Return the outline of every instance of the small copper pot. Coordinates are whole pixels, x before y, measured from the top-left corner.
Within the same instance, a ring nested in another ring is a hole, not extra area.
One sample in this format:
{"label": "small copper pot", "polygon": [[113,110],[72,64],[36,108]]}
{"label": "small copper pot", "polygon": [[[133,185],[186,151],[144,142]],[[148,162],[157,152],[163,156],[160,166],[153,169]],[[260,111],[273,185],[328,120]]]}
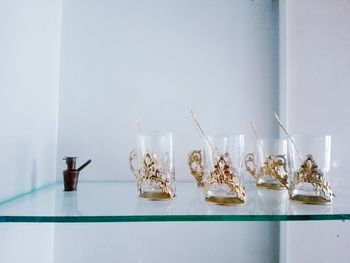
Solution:
{"label": "small copper pot", "polygon": [[78,179],[79,175],[79,171],[73,171],[65,170],[64,172],[63,170],[64,184],[64,191],[76,191],[77,189]]}
{"label": "small copper pot", "polygon": [[66,158],[62,158],[66,161],[67,167],[67,169],[63,171],[64,185],[64,191],[77,191],[77,187],[79,174],[81,170],[85,168],[91,161],[91,160],[86,161],[86,162],[77,169],[76,168],[76,161],[77,157],[64,157]]}

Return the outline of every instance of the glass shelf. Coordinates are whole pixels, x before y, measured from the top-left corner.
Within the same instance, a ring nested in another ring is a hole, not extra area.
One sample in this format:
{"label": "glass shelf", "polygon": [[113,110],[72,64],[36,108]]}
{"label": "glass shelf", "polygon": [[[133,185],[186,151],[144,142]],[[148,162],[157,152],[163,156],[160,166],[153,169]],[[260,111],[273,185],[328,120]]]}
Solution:
{"label": "glass shelf", "polygon": [[350,200],[349,195],[337,194],[331,205],[305,205],[289,201],[287,190],[269,190],[257,188],[254,184],[246,184],[247,194],[247,201],[245,205],[233,206],[222,206],[210,204],[205,201],[202,191],[193,183],[177,183],[177,197],[170,201],[150,201],[141,199],[137,197],[135,182],[79,182],[78,192],[63,192],[63,184],[55,184],[34,192],[13,198],[0,204],[0,222],[62,223],[115,222],[144,222],[177,221],[279,221],[302,220],[350,220]]}

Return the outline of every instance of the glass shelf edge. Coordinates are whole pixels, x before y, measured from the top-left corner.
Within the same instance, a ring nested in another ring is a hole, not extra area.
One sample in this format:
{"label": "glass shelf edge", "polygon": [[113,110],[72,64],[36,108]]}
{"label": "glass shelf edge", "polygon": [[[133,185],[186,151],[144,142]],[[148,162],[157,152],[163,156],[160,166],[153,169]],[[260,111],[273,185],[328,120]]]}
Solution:
{"label": "glass shelf edge", "polygon": [[[267,213],[255,214],[244,213],[238,214],[203,214],[195,212],[187,214],[180,211],[169,214],[153,214],[152,211],[148,214],[140,215],[111,213],[101,214],[97,214],[87,212],[86,215],[55,215],[47,214],[45,210],[42,214],[40,212],[35,215],[29,215],[24,213],[20,214],[3,213],[0,217],[0,223],[91,223],[146,222],[219,222],[240,222],[269,221],[273,222],[294,221],[321,221],[332,220],[345,221],[350,220],[350,214],[346,211],[338,211],[333,214],[312,214],[306,213],[294,214],[271,214]],[[55,194],[56,196],[57,192],[64,202],[75,200],[70,198],[79,196],[80,191],[67,195],[68,199],[63,198],[67,194],[61,194],[63,190],[61,189],[62,183],[56,182],[41,187],[32,191],[18,195],[5,201],[0,202],[1,205],[5,205],[6,208],[10,207],[15,203],[32,195],[37,196],[43,192],[52,191],[48,193]],[[93,189],[100,189],[106,186],[115,186],[123,184],[123,188],[129,186],[134,189],[134,182],[113,182],[94,182],[91,184],[88,182],[81,182],[81,187],[87,186],[90,192],[92,187],[98,187]],[[188,193],[188,187],[193,185],[196,190],[194,182],[182,182],[178,185],[186,185]],[[59,187],[56,193],[57,186]],[[111,191],[115,190],[113,187]]]}
{"label": "glass shelf edge", "polygon": [[58,183],[54,182],[50,183],[49,183],[37,188],[32,189],[32,190],[20,193],[12,197],[1,200],[0,201],[0,206],[3,205],[10,203],[24,197],[29,196],[36,193],[54,186],[58,185]]}
{"label": "glass shelf edge", "polygon": [[343,221],[350,220],[350,214],[342,214],[340,215],[156,215],[134,216],[0,216],[0,223],[95,223],[142,222],[216,222],[240,222],[275,221],[279,222],[286,221],[317,221],[334,220]]}

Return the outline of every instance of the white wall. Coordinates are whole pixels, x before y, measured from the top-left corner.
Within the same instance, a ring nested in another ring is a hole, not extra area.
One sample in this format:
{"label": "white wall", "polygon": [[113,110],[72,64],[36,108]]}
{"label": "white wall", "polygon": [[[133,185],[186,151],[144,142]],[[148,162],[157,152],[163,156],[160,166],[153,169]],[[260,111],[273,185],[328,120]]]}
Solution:
{"label": "white wall", "polygon": [[[0,202],[16,195],[33,189],[54,181],[56,172],[56,143],[57,131],[58,83],[61,5],[61,1],[31,0],[2,0],[0,4],[0,147],[1,151],[0,160]],[[50,262],[53,257],[53,225],[39,224],[0,224],[1,235],[0,244],[0,262],[5,263],[28,262]]]}
{"label": "white wall", "polygon": [[0,242],[0,261],[3,263],[19,263],[28,262],[49,263],[53,262],[54,249],[53,240],[54,228],[52,224],[36,223],[29,224],[15,223],[1,223],[0,228],[2,239]]}
{"label": "white wall", "polygon": [[[284,68],[286,75],[286,92],[287,118],[289,130],[293,133],[303,133],[332,134],[332,165],[330,173],[332,185],[338,198],[348,198],[348,191],[350,184],[348,163],[350,151],[350,120],[348,116],[348,109],[350,78],[349,72],[350,66],[350,0],[319,0],[287,1],[285,6],[286,54]],[[347,262],[350,254],[347,248],[350,238],[350,228],[347,222],[333,222],[301,223],[288,223],[286,228],[287,240],[280,240],[287,243],[287,262]]]}
{"label": "white wall", "polygon": [[0,2],[0,121],[1,125],[0,134],[0,147],[1,151],[0,162],[0,201],[5,199],[21,192],[25,192],[51,182],[55,180],[56,151],[58,96],[59,76],[58,72],[59,68],[60,22],[60,1],[34,1],[8,0]]}
{"label": "white wall", "polygon": [[176,174],[178,180],[191,180],[186,165],[186,154],[199,145],[199,138],[191,122],[190,108],[197,112],[207,133],[229,132],[251,134],[249,120],[254,119],[262,135],[270,135],[277,131],[277,127],[272,125],[273,112],[278,110],[278,3],[269,1],[204,1],[200,0],[164,1],[155,0],[149,1],[75,1],[64,1],[63,21],[58,153],[58,178],[62,180],[61,172],[65,165],[61,157],[65,155],[78,155],[80,162],[92,157],[93,162],[82,174],[81,179],[90,180],[134,180],[128,166],[128,153],[136,144],[135,115],[140,119],[143,130],[169,130],[175,132]]}
{"label": "white wall", "polygon": [[[81,174],[81,180],[134,180],[128,168],[128,154],[136,142],[135,116],[139,117],[144,130],[172,130],[175,134],[176,164],[176,175],[178,180],[191,180],[186,163],[186,153],[199,145],[199,139],[193,127],[189,111],[193,109],[197,112],[208,133],[230,132],[251,134],[249,120],[254,119],[261,134],[267,136],[278,132],[277,126],[273,126],[273,112],[278,110],[278,3],[274,1],[204,1],[200,0],[162,1],[98,1],[66,0],[63,5],[61,84],[60,88],[58,146],[58,179],[62,180],[62,171],[65,165],[61,158],[65,155],[78,155],[80,163],[91,157],[93,161]],[[192,262],[196,259],[202,262],[230,262],[235,258],[240,262],[275,262],[278,258],[278,223],[236,223],[203,224],[149,223],[74,225],[55,225],[55,262],[94,262],[101,258],[106,262]],[[152,248],[153,238],[158,248]],[[163,241],[165,233],[169,241]],[[154,251],[160,251],[156,257]]]}
{"label": "white wall", "polygon": [[[254,222],[246,223],[247,227],[235,222],[194,222],[162,223],[150,223],[84,224],[66,224],[57,226],[55,236],[56,240],[55,249],[55,263],[65,263],[82,262],[89,263],[102,262],[106,263],[123,262],[148,263],[173,263],[182,262],[186,263],[199,262],[241,262],[247,263],[266,262],[278,262],[278,242],[271,241],[278,235],[278,228],[272,228],[268,222],[259,224]],[[258,236],[264,226],[266,230],[263,237],[264,242]],[[247,231],[248,226],[251,232]]]}

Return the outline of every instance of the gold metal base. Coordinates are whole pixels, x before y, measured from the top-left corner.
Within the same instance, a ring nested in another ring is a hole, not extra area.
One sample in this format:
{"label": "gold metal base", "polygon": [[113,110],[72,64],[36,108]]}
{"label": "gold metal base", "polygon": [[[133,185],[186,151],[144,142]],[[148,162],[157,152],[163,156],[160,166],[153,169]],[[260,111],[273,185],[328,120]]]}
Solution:
{"label": "gold metal base", "polygon": [[274,183],[257,183],[257,187],[268,189],[277,190],[285,190],[286,188],[286,187],[280,184]]}
{"label": "gold metal base", "polygon": [[205,200],[210,203],[220,205],[226,206],[239,205],[244,204],[244,201],[236,197],[221,197],[209,196],[211,197],[206,197]]}
{"label": "gold metal base", "polygon": [[175,195],[173,198],[169,193],[161,192],[144,192],[138,196],[141,198],[147,199],[153,201],[157,201],[170,200],[175,198]]}
{"label": "gold metal base", "polygon": [[290,198],[292,201],[304,204],[309,204],[320,205],[331,204],[331,201],[321,196],[312,196],[300,195],[296,195]]}

